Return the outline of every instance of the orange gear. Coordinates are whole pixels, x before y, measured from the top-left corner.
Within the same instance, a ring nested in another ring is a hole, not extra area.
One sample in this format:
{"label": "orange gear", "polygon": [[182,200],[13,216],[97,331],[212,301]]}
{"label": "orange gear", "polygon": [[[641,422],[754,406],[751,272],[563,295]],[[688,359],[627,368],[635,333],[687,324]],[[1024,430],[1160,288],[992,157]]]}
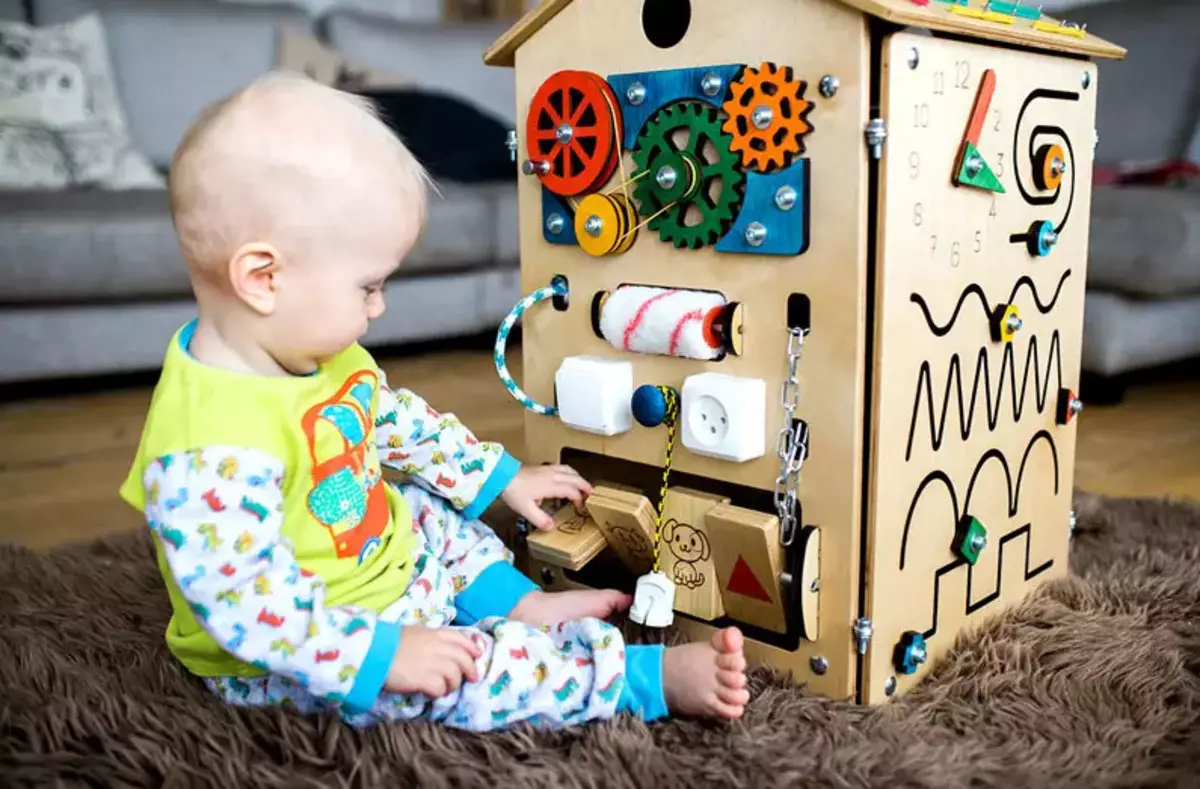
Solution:
{"label": "orange gear", "polygon": [[730,86],[731,96],[722,106],[728,117],[722,129],[734,138],[730,150],[740,153],[742,168],[771,172],[787,166],[793,156],[805,152],[803,136],[813,130],[806,117],[814,105],[802,97],[808,83],[795,80],[791,67],[780,67],[765,61],[758,69],[747,67]]}

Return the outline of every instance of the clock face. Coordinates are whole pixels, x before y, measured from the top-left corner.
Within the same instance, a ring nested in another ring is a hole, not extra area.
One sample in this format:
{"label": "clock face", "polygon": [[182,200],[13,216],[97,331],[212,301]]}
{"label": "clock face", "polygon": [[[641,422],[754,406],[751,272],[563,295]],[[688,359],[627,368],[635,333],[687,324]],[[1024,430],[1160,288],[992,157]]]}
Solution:
{"label": "clock face", "polygon": [[888,129],[880,169],[876,269],[870,564],[873,576],[869,604],[875,631],[865,679],[867,697],[879,700],[891,675],[903,684],[918,677],[896,666],[896,644],[923,645],[930,663],[966,624],[1022,597],[1036,583],[1065,571],[1075,424],[1059,424],[1055,412],[1060,392],[1077,389],[1093,157],[1096,74],[1092,64],[1044,54],[902,33],[885,44],[881,111]]}

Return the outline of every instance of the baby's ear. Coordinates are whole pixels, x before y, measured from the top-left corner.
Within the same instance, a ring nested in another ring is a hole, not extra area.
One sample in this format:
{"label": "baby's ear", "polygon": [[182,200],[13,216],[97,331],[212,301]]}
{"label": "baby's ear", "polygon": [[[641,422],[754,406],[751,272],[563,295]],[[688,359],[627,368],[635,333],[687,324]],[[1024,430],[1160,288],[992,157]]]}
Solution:
{"label": "baby's ear", "polygon": [[228,269],[230,285],[239,298],[254,310],[264,315],[269,315],[274,311],[276,302],[276,277],[282,265],[282,259],[278,250],[269,244],[259,243],[245,244],[236,251],[230,260]]}

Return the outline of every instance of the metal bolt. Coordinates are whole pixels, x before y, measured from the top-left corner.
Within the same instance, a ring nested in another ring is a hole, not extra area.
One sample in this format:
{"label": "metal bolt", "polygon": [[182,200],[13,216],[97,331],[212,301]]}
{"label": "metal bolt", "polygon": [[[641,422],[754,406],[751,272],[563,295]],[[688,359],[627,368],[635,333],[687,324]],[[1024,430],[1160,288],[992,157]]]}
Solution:
{"label": "metal bolt", "polygon": [[836,95],[840,87],[840,81],[835,75],[826,75],[821,78],[819,85],[820,94],[825,98],[831,98]]}
{"label": "metal bolt", "polygon": [[911,655],[914,663],[919,664],[925,663],[927,659],[927,649],[924,643],[912,648]]}
{"label": "metal bolt", "polygon": [[630,104],[636,106],[642,104],[646,96],[646,88],[639,82],[633,82],[628,88],[626,92],[626,97]]}
{"label": "metal bolt", "polygon": [[1051,169],[1056,175],[1060,175],[1066,172],[1068,168],[1066,162],[1057,157],[1051,161]]}
{"label": "metal bolt", "polygon": [[789,211],[794,207],[797,199],[797,192],[793,187],[785,185],[781,187],[776,191],[774,199],[778,208],[784,211]]}
{"label": "metal bolt", "polygon": [[676,184],[677,176],[675,169],[667,165],[663,165],[658,171],[655,177],[656,182],[662,189],[669,190]]}
{"label": "metal bolt", "polygon": [[968,159],[966,163],[967,174],[973,177],[977,175],[982,171],[984,164],[982,157],[977,154],[972,154]]}
{"label": "metal bolt", "polygon": [[1091,84],[1091,79],[1090,72],[1084,71],[1082,77],[1082,86],[1085,90],[1089,88]]}
{"label": "metal bolt", "polygon": [[885,694],[890,697],[895,693],[897,686],[896,676],[889,676],[885,684]]}
{"label": "metal bolt", "polygon": [[1069,406],[1071,412],[1075,415],[1081,413],[1084,408],[1083,402],[1077,398],[1072,397]]}
{"label": "metal bolt", "polygon": [[758,222],[752,222],[747,227],[744,234],[746,241],[752,246],[756,247],[761,246],[766,239],[767,235],[767,230],[765,226]]}
{"label": "metal bolt", "polygon": [[507,133],[506,145],[510,153],[510,160],[515,162],[518,143],[517,131],[513,130],[509,130]]}
{"label": "metal bolt", "polygon": [[909,49],[907,60],[910,69],[916,69],[920,62],[919,50],[915,47]]}
{"label": "metal bolt", "polygon": [[982,534],[975,534],[972,538],[971,543],[971,547],[974,552],[981,552],[986,546],[986,537]]}
{"label": "metal bolt", "polygon": [[1075,511],[1071,510],[1069,514],[1069,532],[1071,535],[1075,531],[1077,524],[1077,517]]}
{"label": "metal bolt", "polygon": [[813,672],[818,675],[823,675],[827,672],[829,665],[827,660],[822,656],[817,655],[810,658],[810,666]]}
{"label": "metal bolt", "polygon": [[873,632],[873,626],[870,619],[861,616],[856,622],[853,629],[857,639],[859,655],[865,655]]}
{"label": "metal bolt", "polygon": [[867,143],[870,147],[873,159],[880,159],[882,154],[882,147],[887,138],[886,122],[881,118],[872,118],[867,124],[865,132]]}
{"label": "metal bolt", "polygon": [[791,573],[787,572],[781,572],[779,576],[780,582],[782,586],[786,587],[790,587],[794,581],[794,577]]}
{"label": "metal bolt", "polygon": [[596,237],[600,234],[603,228],[603,221],[596,215],[590,215],[585,222],[585,229],[591,236]]}
{"label": "metal bolt", "polygon": [[1006,322],[1006,328],[1011,333],[1018,331],[1023,327],[1023,322],[1017,315],[1010,315]]}
{"label": "metal bolt", "polygon": [[547,217],[545,225],[547,230],[554,235],[559,235],[565,227],[565,217],[561,214],[556,212],[551,214]]}
{"label": "metal bolt", "polygon": [[751,118],[753,124],[757,129],[762,130],[768,129],[773,120],[773,111],[768,107],[764,105],[760,105],[753,110]]}
{"label": "metal bolt", "polygon": [[552,168],[551,162],[544,160],[536,163],[527,159],[522,164],[522,172],[527,175],[539,174],[544,175],[549,174]]}
{"label": "metal bolt", "polygon": [[558,142],[565,145],[571,142],[573,138],[573,128],[568,124],[563,123],[556,131],[556,138]]}
{"label": "metal bolt", "polygon": [[818,578],[812,581],[810,585],[810,592],[815,593],[819,592],[820,588],[820,579]]}
{"label": "metal bolt", "polygon": [[1043,231],[1042,236],[1043,243],[1047,246],[1054,246],[1058,240],[1058,234],[1048,227]]}
{"label": "metal bolt", "polygon": [[714,72],[709,72],[702,77],[701,84],[701,90],[706,96],[713,97],[717,95],[724,87],[724,82],[721,76]]}

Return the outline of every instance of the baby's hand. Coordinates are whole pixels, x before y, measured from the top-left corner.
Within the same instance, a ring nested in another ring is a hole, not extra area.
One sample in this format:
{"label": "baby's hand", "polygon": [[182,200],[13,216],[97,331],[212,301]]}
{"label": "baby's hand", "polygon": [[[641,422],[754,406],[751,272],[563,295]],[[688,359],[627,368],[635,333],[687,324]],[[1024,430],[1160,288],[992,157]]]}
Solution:
{"label": "baby's hand", "polygon": [[554,529],[554,519],[539,507],[543,499],[568,499],[582,507],[584,498],[592,493],[592,488],[574,469],[564,465],[544,465],[535,467],[523,467],[513,478],[502,494],[502,499],[514,512],[523,517],[536,528],[543,530]]}
{"label": "baby's hand", "polygon": [[482,649],[463,632],[451,629],[432,629],[414,626],[403,628],[400,643],[393,660],[383,689],[393,693],[420,693],[432,698],[439,698],[458,689],[464,680],[471,682],[477,681],[476,659],[482,654]]}

